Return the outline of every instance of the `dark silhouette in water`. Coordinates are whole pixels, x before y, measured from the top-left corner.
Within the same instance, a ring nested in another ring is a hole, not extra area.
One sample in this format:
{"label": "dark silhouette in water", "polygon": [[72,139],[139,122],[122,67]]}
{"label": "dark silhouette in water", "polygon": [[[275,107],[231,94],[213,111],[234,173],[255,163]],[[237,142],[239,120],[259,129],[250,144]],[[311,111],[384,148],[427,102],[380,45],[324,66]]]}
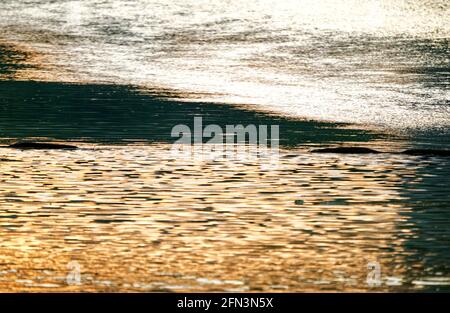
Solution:
{"label": "dark silhouette in water", "polygon": [[72,145],[62,144],[50,143],[30,142],[21,142],[23,143],[18,143],[10,145],[9,148],[24,149],[49,150],[73,150],[77,149],[77,147]]}
{"label": "dark silhouette in water", "polygon": [[349,154],[378,154],[382,152],[368,148],[362,147],[339,147],[337,148],[327,148],[314,150],[311,152],[316,153],[330,153]]}
{"label": "dark silhouette in water", "polygon": [[4,158],[0,158],[0,162],[21,162],[18,160],[16,160]]}
{"label": "dark silhouette in water", "polygon": [[420,149],[410,149],[403,152],[401,153],[403,154],[415,156],[439,156],[450,157],[450,150],[440,150]]}
{"label": "dark silhouette in water", "polygon": [[[347,154],[379,154],[384,152],[364,147],[338,147],[336,148],[331,148],[317,149],[312,151],[312,153],[326,153]],[[450,157],[450,150],[444,150],[422,149],[409,149],[404,151],[395,153],[396,154],[401,154],[415,156],[433,156]]]}
{"label": "dark silhouette in water", "polygon": [[[10,148],[21,149],[28,150],[26,149],[45,150],[74,150],[78,148],[73,145],[53,143],[35,142],[21,142],[7,146]],[[322,153],[351,154],[379,154],[384,152],[364,147],[338,147],[336,148],[326,148],[313,150],[312,153]],[[393,154],[402,154],[414,156],[437,156],[450,157],[450,150],[441,150],[419,149],[410,149],[402,152],[398,152]]]}

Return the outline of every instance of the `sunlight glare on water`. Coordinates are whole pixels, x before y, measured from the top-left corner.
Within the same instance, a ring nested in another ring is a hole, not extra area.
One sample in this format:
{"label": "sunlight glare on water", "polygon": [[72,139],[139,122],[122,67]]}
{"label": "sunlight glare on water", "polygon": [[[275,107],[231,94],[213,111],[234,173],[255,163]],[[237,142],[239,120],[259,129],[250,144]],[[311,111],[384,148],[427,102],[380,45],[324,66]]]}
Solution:
{"label": "sunlight glare on water", "polygon": [[[1,0],[0,9],[0,291],[416,291],[445,291],[450,288],[449,211],[449,160],[443,151],[422,150],[417,157],[403,151],[410,148],[445,149],[449,147],[450,106],[449,101],[449,4],[448,0],[422,1],[417,0],[229,1],[125,1]],[[276,168],[266,169],[255,159],[182,159],[171,155],[174,125],[189,125],[200,115],[206,125],[217,125],[278,125],[280,153]],[[80,147],[74,150],[22,150],[7,145],[23,141],[60,141]],[[373,148],[381,153],[355,154],[328,154],[310,150],[337,146],[354,146],[353,152]],[[381,265],[380,284],[375,288],[367,282],[369,263]],[[67,283],[68,266],[80,266],[80,285]],[[360,125],[320,122],[311,120],[355,123]]]}
{"label": "sunlight glare on water", "polygon": [[[97,146],[83,145],[82,149],[69,153],[58,151],[49,152],[4,150],[0,180],[0,290],[111,291],[350,291],[376,290],[380,291],[435,290],[449,286],[448,269],[449,252],[444,238],[448,238],[448,169],[439,158],[424,161],[419,158],[387,155],[361,156],[310,155],[301,150],[282,151],[279,167],[275,170],[262,170],[258,160],[248,161],[222,159],[201,162],[193,159],[175,159],[170,153],[171,145]],[[382,284],[373,290],[367,283],[367,262],[378,261],[382,267]],[[67,264],[74,259],[82,266],[82,285],[66,285]]]}
{"label": "sunlight glare on water", "polygon": [[279,1],[184,1],[176,4],[171,1],[30,1],[4,0],[0,5],[0,25],[5,39],[27,44],[36,51],[46,54],[48,58],[42,68],[26,74],[45,80],[61,80],[99,82],[129,83],[148,88],[163,87],[182,91],[187,99],[196,98],[209,101],[251,105],[255,108],[303,118],[367,124],[396,129],[448,128],[450,124],[449,93],[449,64],[450,4],[447,0],[425,1],[406,0],[382,1],[367,0],[361,1],[327,0]]}

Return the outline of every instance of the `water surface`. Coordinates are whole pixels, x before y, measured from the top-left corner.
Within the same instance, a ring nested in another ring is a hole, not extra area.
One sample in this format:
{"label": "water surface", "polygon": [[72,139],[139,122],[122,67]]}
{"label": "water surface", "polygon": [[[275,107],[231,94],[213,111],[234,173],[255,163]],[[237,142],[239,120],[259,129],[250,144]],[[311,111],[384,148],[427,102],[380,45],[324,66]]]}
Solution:
{"label": "water surface", "polygon": [[[182,5],[166,1],[2,1],[0,5],[0,203],[0,291],[447,291],[450,284],[449,158],[400,155],[396,153],[408,148],[449,149],[449,1],[265,1],[183,1]],[[262,157],[211,158],[207,151],[199,158],[173,156],[171,130],[176,124],[192,125],[194,116],[201,116],[205,124],[280,125],[280,157],[276,167],[268,167]],[[24,151],[5,148],[10,143],[24,140],[69,142],[82,148],[75,151]],[[377,155],[311,154],[313,148],[326,146],[365,146],[385,152]],[[368,265],[375,262],[381,266],[379,286],[367,284]],[[75,261],[80,266],[81,282],[76,286],[66,281]]]}
{"label": "water surface", "polygon": [[41,67],[27,72],[27,76],[42,80],[104,82],[140,85],[145,88],[168,88],[182,91],[187,99],[198,98],[209,101],[251,105],[254,109],[270,111],[308,119],[355,123],[399,131],[424,130],[433,129],[447,133],[450,124],[449,99],[449,47],[450,27],[448,21],[450,5],[446,0],[390,0],[380,1],[366,0],[284,1],[262,0],[247,2],[234,0],[225,2],[204,0],[187,1],[177,4],[163,0],[149,0],[134,2],[121,0],[109,1],[98,0],[92,1],[28,1],[6,0],[0,4],[0,25],[3,39],[19,43],[47,57],[37,60]]}
{"label": "water surface", "polygon": [[[429,291],[448,290],[449,256],[448,243],[449,233],[448,160],[439,158],[402,157],[391,155],[365,156],[312,155],[303,150],[291,150],[281,154],[281,165],[276,169],[264,170],[259,159],[245,161],[220,159],[214,161],[174,158],[170,152],[170,145],[100,146],[85,145],[84,149],[71,152],[45,152],[5,150],[2,155],[10,161],[1,161],[0,188],[0,252],[0,291],[72,290],[95,291],[360,291],[368,290],[401,291]],[[366,281],[368,263],[375,261],[381,264],[382,286],[370,287]],[[73,286],[66,284],[67,264],[75,260],[81,265],[82,285]]]}

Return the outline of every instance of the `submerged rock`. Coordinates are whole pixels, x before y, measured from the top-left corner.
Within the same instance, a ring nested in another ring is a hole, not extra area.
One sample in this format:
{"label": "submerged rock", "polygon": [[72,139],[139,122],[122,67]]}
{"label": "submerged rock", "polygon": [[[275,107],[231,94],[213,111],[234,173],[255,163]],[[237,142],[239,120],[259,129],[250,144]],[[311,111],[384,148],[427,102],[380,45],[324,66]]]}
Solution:
{"label": "submerged rock", "polygon": [[16,160],[4,158],[0,158],[0,162],[21,162],[18,160]]}
{"label": "submerged rock", "polygon": [[415,156],[443,156],[450,157],[450,150],[440,150],[422,149],[408,149],[410,150],[403,151],[402,154],[410,155]]}
{"label": "submerged rock", "polygon": [[47,150],[74,150],[78,148],[75,146],[63,144],[49,143],[29,142],[24,142],[22,143],[16,143],[9,146],[9,148],[22,149],[28,149]]}
{"label": "submerged rock", "polygon": [[329,153],[348,154],[377,154],[382,152],[368,148],[362,147],[338,147],[336,148],[327,148],[314,150],[311,152],[316,153]]}
{"label": "submerged rock", "polygon": [[[384,153],[373,149],[362,147],[338,147],[336,148],[330,148],[318,149],[311,151],[314,153],[326,153],[347,154],[377,154]],[[390,152],[390,153],[407,155],[414,156],[433,156],[450,157],[450,150],[443,150],[421,149],[410,149],[400,152]]]}

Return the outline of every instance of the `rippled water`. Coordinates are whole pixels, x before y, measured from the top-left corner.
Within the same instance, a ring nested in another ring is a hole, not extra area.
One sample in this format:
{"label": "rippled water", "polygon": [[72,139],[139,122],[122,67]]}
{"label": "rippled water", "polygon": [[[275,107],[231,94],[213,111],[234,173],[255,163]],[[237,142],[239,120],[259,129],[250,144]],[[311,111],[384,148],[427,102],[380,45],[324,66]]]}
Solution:
{"label": "rippled water", "polygon": [[[175,4],[168,1],[65,1],[3,0],[0,4],[0,262],[0,291],[449,291],[450,279],[449,157],[407,156],[395,153],[408,148],[449,148],[449,1],[339,1],[191,1]],[[263,158],[210,159],[206,151],[202,158],[180,158],[171,153],[171,128],[179,123],[192,126],[193,116],[202,116],[205,124],[280,125],[280,153],[278,167],[267,167]],[[75,151],[14,150],[5,145],[22,140],[68,141],[82,148]],[[310,151],[318,146],[367,146],[387,153],[369,155],[319,154]],[[371,264],[380,264],[380,284],[372,287],[367,281]],[[80,266],[80,285],[67,281],[75,263]]]}
{"label": "rippled water", "polygon": [[[169,145],[85,146],[82,150],[70,152],[45,152],[4,150],[0,178],[0,265],[0,290],[38,290],[235,291],[396,290],[449,290],[449,257],[448,242],[450,225],[448,189],[449,181],[448,160],[437,158],[398,157],[389,154],[369,157],[311,155],[305,150],[290,150],[282,153],[280,167],[269,170],[261,169],[259,159],[243,162],[220,159],[211,162],[172,158]],[[373,260],[381,264],[382,286],[371,288],[366,284],[367,264]],[[81,265],[82,286],[71,286],[66,284],[67,264],[74,259]]]}
{"label": "rippled water", "polygon": [[46,59],[39,59],[40,68],[33,72],[35,78],[49,80],[131,83],[148,88],[162,87],[184,91],[187,98],[198,97],[204,100],[253,105],[257,108],[305,118],[366,124],[391,129],[415,129],[438,128],[447,132],[450,125],[449,84],[449,67],[450,5],[447,0],[420,1],[416,0],[355,1],[351,0],[299,1],[289,0],[225,1],[184,1],[178,4],[165,0],[143,1],[28,1],[4,0],[0,5],[0,23],[3,38],[25,45],[34,51],[46,55]]}

